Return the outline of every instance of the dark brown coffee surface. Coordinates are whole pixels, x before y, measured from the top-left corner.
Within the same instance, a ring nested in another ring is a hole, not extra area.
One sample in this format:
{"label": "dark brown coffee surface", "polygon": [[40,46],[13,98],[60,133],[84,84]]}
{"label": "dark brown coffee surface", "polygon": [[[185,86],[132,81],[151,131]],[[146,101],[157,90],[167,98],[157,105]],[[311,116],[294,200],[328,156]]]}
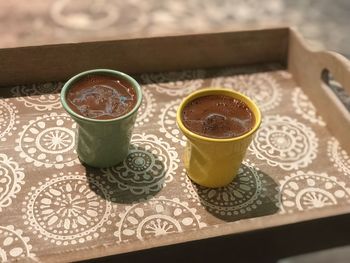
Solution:
{"label": "dark brown coffee surface", "polygon": [[182,112],[182,121],[186,128],[195,133],[206,137],[217,138],[230,138],[239,136],[251,130],[255,123],[255,118],[253,113],[244,102],[228,96],[222,95],[209,95],[194,99],[185,106]]}
{"label": "dark brown coffee surface", "polygon": [[80,115],[90,118],[97,119],[111,119],[119,117],[127,113],[133,109],[137,101],[137,96],[135,91],[130,84],[125,81],[126,80],[119,79],[113,76],[92,74],[85,77],[75,82],[68,92],[66,97],[69,106],[72,110]]}

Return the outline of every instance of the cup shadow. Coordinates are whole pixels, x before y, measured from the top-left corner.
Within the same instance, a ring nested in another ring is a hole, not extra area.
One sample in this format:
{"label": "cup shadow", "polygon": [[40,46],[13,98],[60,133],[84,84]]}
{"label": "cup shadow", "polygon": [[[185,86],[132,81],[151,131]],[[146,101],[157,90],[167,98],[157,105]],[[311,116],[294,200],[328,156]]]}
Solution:
{"label": "cup shadow", "polygon": [[161,157],[147,149],[143,147],[131,144],[129,149],[129,153],[123,162],[115,166],[106,168],[95,168],[85,165],[86,175],[88,179],[91,190],[96,189],[91,184],[96,181],[104,187],[108,194],[103,194],[98,191],[94,191],[100,196],[114,203],[130,204],[141,201],[147,200],[154,196],[161,191],[167,179],[167,172],[168,168]]}
{"label": "cup shadow", "polygon": [[257,217],[277,213],[279,209],[279,203],[278,198],[279,188],[277,183],[269,175],[258,169],[250,165],[242,164],[236,177],[228,186],[217,188],[209,188],[198,185],[191,181],[194,192],[201,205],[210,213],[220,219],[229,222],[236,221],[242,219]]}

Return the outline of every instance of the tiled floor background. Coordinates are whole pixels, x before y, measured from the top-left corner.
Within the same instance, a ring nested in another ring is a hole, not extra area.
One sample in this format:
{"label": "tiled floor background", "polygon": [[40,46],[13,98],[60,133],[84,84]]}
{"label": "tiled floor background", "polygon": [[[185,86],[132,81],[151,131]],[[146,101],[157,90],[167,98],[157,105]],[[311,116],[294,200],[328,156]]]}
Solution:
{"label": "tiled floor background", "polygon": [[247,26],[276,25],[286,24],[296,26],[308,40],[317,46],[336,51],[350,57],[350,30],[348,26],[348,17],[350,10],[350,2],[346,0],[286,0],[266,0],[262,1],[250,0],[156,0],[56,0],[8,0],[0,2],[0,47],[6,47],[91,40],[95,40],[137,36],[208,31],[212,30],[235,29]]}

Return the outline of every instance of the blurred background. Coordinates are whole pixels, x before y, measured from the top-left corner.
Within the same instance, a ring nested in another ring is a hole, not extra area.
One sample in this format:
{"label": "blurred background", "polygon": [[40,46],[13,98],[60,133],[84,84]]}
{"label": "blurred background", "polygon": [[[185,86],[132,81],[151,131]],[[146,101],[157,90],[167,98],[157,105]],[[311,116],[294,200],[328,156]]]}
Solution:
{"label": "blurred background", "polygon": [[241,29],[247,27],[255,27],[287,25],[296,26],[311,44],[317,47],[336,51],[350,58],[350,31],[349,27],[350,1],[346,0],[267,0],[261,1],[251,0],[112,0],[4,0],[0,2],[0,47],[9,47],[72,42],[114,39],[129,37],[148,36],[236,29]]}

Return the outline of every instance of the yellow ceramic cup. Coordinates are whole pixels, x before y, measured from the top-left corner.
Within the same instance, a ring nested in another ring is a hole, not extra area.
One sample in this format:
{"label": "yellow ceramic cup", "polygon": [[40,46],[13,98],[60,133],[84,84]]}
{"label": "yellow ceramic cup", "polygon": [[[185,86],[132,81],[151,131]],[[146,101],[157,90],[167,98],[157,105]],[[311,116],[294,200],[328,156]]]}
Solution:
{"label": "yellow ceramic cup", "polygon": [[[235,91],[221,88],[208,88],[197,91],[191,94],[183,100],[178,109],[176,118],[178,126],[188,140],[184,155],[184,163],[189,177],[196,183],[200,185],[213,188],[226,186],[233,180],[236,175],[244,157],[248,147],[252,140],[255,133],[259,127],[261,122],[261,114],[259,108],[251,99],[244,95]],[[252,129],[248,132],[240,136],[231,138],[219,139],[202,136],[192,132],[183,125],[182,118],[182,112],[184,108],[188,103],[196,98],[207,95],[224,95],[232,97],[242,101],[249,107],[255,116],[255,123]]]}

